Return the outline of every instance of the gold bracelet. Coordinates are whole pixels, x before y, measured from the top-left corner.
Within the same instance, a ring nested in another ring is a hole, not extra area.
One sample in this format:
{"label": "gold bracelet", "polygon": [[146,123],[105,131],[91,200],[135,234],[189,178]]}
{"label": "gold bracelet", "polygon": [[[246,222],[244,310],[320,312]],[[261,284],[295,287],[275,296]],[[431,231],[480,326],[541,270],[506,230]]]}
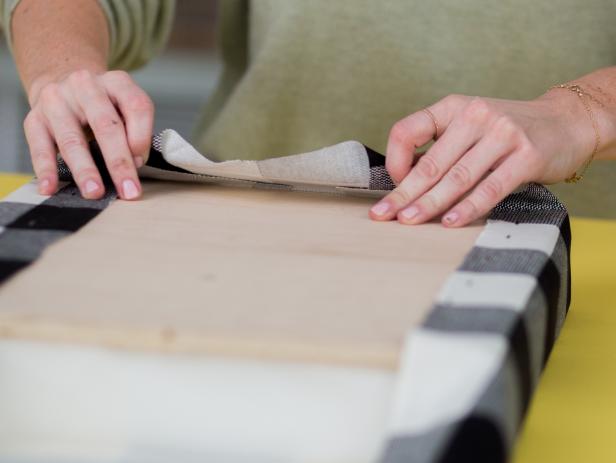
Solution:
{"label": "gold bracelet", "polygon": [[582,179],[586,171],[593,160],[595,155],[597,152],[601,143],[601,139],[597,120],[590,104],[591,101],[597,104],[601,107],[604,107],[603,103],[587,92],[578,84],[560,84],[550,87],[549,90],[556,89],[566,89],[576,93],[586,110],[588,114],[595,132],[595,144],[592,152],[588,160],[584,165],[579,175],[575,171],[570,178],[565,179],[565,183],[576,183]]}

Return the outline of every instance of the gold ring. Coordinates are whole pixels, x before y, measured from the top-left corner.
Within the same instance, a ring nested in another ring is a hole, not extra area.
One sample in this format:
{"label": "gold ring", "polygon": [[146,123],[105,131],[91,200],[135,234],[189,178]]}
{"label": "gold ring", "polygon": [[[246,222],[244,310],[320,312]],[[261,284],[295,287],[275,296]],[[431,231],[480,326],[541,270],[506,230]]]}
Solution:
{"label": "gold ring", "polygon": [[435,134],[433,137],[434,141],[438,138],[440,129],[436,119],[433,113],[427,108],[423,108],[422,110],[432,121],[434,126]]}

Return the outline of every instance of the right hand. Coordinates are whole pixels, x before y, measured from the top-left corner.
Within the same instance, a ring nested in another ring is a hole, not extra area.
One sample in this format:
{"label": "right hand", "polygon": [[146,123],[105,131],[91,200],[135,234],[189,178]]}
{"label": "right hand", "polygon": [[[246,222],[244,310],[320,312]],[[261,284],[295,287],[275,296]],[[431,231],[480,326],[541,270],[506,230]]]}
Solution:
{"label": "right hand", "polygon": [[113,71],[97,74],[81,69],[61,79],[48,82],[38,87],[38,91],[30,96],[31,110],[24,120],[24,128],[32,159],[34,169],[39,181],[39,193],[45,195],[52,195],[58,189],[57,149],[70,169],[83,197],[89,199],[101,198],[105,191],[101,176],[96,167],[88,148],[87,128],[89,127],[101,149],[105,162],[120,198],[133,201],[141,196],[141,187],[136,170],[146,162],[151,142],[154,114],[154,106],[147,94],[124,71]]}

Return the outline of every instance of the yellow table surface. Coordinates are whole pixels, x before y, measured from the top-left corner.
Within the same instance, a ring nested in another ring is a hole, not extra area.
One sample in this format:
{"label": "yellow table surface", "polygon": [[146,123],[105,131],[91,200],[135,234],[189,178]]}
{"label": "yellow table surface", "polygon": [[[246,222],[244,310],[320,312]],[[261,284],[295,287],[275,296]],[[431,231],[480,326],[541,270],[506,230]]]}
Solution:
{"label": "yellow table surface", "polygon": [[[513,458],[513,463],[547,463],[616,462],[616,303],[612,302],[616,299],[616,221],[608,221],[573,218],[572,223],[572,303],[567,320],[554,349],[535,395]],[[30,180],[30,176],[0,174],[0,198]]]}

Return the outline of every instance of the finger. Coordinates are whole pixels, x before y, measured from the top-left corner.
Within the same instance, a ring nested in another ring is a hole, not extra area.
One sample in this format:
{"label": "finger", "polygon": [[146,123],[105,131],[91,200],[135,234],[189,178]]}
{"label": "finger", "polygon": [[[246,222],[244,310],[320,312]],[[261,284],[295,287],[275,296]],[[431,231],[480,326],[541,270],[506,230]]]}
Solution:
{"label": "finger", "polygon": [[127,142],[125,129],[122,120],[104,89],[96,80],[84,74],[75,78],[71,83],[75,87],[75,94],[79,105],[99,145],[110,175],[121,198],[127,200],[137,199],[141,194],[141,189],[133,159]]}
{"label": "finger", "polygon": [[486,214],[508,195],[529,178],[528,168],[522,161],[520,153],[516,152],[507,157],[503,163],[493,172],[480,182],[468,196],[450,210],[443,218],[443,224],[447,226],[458,227],[466,225]]}
{"label": "finger", "polygon": [[52,86],[45,89],[41,95],[42,110],[45,116],[47,123],[62,157],[68,166],[83,197],[89,199],[100,198],[104,193],[104,187],[99,173],[92,159],[80,124],[76,116],[70,109],[56,87]]}
{"label": "finger", "polygon": [[30,153],[35,174],[38,180],[38,189],[40,194],[45,195],[51,195],[55,193],[58,187],[58,177],[56,157],[56,148],[53,139],[41,117],[37,112],[31,111],[24,121],[24,130]]}
{"label": "finger", "polygon": [[481,180],[495,164],[500,162],[503,158],[515,149],[515,140],[509,137],[505,137],[501,131],[492,130],[455,163],[438,183],[427,192],[412,203],[411,207],[416,209],[409,212],[407,208],[399,212],[397,217],[401,223],[410,224],[416,224],[424,222],[443,212]]}
{"label": "finger", "polygon": [[424,110],[420,110],[397,122],[392,128],[390,132],[387,146],[386,169],[396,184],[400,183],[410,171],[416,149],[441,135],[448,127],[458,107],[462,105],[467,101],[468,97],[456,95],[450,95]]}
{"label": "finger", "polygon": [[104,77],[106,89],[123,116],[130,149],[135,161],[137,168],[141,167],[147,160],[149,153],[152,136],[154,116],[154,105],[149,96],[124,72],[110,73]]}
{"label": "finger", "polygon": [[[407,206],[439,181],[450,168],[480,137],[484,129],[480,124],[468,124],[464,118],[456,118],[442,135],[428,151],[426,155],[422,156],[410,172],[395,189],[381,200],[371,211],[371,217],[376,220],[390,220],[396,216],[399,211]],[[410,221],[413,209],[407,209]]]}
{"label": "finger", "polygon": [[412,114],[396,123],[392,128],[389,135],[386,153],[385,166],[392,179],[396,184],[400,183],[410,170],[415,156],[415,152],[417,148],[426,144],[435,137],[435,127],[433,122],[425,112],[421,111]]}

